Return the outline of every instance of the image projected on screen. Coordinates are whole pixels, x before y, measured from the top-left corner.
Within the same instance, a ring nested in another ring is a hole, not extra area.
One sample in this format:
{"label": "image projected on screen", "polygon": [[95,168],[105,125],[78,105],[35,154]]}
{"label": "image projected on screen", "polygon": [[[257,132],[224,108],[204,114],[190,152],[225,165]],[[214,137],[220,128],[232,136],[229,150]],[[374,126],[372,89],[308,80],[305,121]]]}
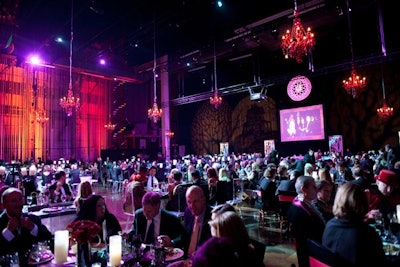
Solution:
{"label": "image projected on screen", "polygon": [[321,140],[325,138],[324,128],[323,107],[322,105],[316,105],[310,106],[290,109],[280,110],[280,126],[281,142],[301,141],[310,140]]}

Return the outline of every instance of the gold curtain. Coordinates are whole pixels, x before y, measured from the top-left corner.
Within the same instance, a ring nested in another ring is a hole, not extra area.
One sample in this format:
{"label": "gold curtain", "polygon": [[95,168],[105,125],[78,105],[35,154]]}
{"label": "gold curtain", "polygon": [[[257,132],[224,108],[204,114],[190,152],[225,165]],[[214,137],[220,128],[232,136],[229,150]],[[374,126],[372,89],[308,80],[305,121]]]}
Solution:
{"label": "gold curtain", "polygon": [[[101,149],[107,149],[107,133],[103,127],[107,122],[115,81],[96,76],[90,75],[79,70],[73,70],[73,93],[81,98],[81,106],[78,112],[74,111],[72,116],[68,117],[59,104],[59,99],[67,94],[69,79],[68,69],[64,67],[40,66],[35,66],[25,63],[20,66],[16,66],[16,57],[7,55],[0,55],[0,158],[7,161],[16,160],[24,160],[28,158],[36,159],[40,157],[44,160],[55,160],[62,157],[67,159],[71,157],[85,161],[96,159],[100,154]],[[38,123],[37,116],[45,113],[49,119],[47,123]]]}

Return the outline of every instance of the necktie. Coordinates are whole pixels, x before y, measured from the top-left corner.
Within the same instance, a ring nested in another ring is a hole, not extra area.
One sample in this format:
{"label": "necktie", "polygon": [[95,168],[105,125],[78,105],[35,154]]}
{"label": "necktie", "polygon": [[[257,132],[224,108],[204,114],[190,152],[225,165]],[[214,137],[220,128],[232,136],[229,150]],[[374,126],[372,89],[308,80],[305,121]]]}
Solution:
{"label": "necktie", "polygon": [[154,240],[154,222],[153,219],[147,231],[145,242],[145,244],[153,244]]}
{"label": "necktie", "polygon": [[188,255],[191,256],[195,252],[197,245],[199,231],[199,227],[198,218],[196,215],[194,222],[193,231],[191,237],[190,243],[188,251]]}

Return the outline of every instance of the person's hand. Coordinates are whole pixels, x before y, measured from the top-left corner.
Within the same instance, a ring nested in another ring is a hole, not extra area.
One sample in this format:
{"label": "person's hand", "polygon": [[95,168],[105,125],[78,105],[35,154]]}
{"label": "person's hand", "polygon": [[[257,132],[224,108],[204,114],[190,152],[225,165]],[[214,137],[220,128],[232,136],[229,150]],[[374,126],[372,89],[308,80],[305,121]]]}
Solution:
{"label": "person's hand", "polygon": [[12,232],[16,230],[19,227],[20,223],[18,219],[16,218],[10,218],[7,226],[7,229]]}
{"label": "person's hand", "polygon": [[375,220],[381,218],[382,215],[378,209],[373,209],[375,210],[370,210],[366,215],[367,218],[370,219]]}
{"label": "person's hand", "polygon": [[23,217],[22,219],[21,217],[20,223],[21,227],[25,228],[29,230],[32,230],[34,227],[34,223],[27,217]]}
{"label": "person's hand", "polygon": [[172,247],[174,246],[169,236],[165,235],[161,235],[157,237],[157,240],[160,246],[163,247]]}

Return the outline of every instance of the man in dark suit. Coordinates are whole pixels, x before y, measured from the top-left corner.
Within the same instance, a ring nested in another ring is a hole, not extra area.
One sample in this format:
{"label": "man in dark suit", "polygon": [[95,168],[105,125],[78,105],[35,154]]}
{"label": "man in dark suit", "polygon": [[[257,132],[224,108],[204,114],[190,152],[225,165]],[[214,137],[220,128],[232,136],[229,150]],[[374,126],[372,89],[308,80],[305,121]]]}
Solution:
{"label": "man in dark suit", "polygon": [[322,243],[322,236],[325,226],[325,221],[320,212],[316,209],[312,203],[317,198],[317,188],[313,177],[307,176],[301,176],[297,178],[295,186],[298,194],[293,201],[288,211],[287,217],[291,228],[291,233],[296,242],[296,250],[298,259],[299,267],[309,267],[308,254],[306,242],[308,238]]}
{"label": "man in dark suit", "polygon": [[211,231],[208,222],[211,218],[211,212],[212,208],[207,205],[205,196],[203,191],[201,187],[194,185],[187,189],[186,193],[186,197],[187,207],[184,214],[184,227],[186,231],[185,242],[185,246],[186,252],[189,256],[193,255],[197,248],[201,245],[211,237]]}
{"label": "man in dark suit", "polygon": [[70,187],[66,182],[66,174],[64,171],[60,171],[55,174],[56,183],[53,184],[49,187],[50,199],[53,203],[60,202],[64,199],[66,200],[64,201],[72,201],[72,191]]}
{"label": "man in dark suit", "polygon": [[22,192],[16,188],[9,188],[2,194],[2,199],[5,210],[0,214],[0,255],[5,255],[17,252],[19,253],[21,263],[26,263],[26,253],[32,248],[32,244],[36,243],[40,241],[50,240],[52,239],[52,235],[46,227],[41,222],[39,217],[32,215],[23,214],[22,211],[24,200]]}
{"label": "man in dark suit", "polygon": [[348,167],[346,162],[340,162],[337,169],[333,174],[334,183],[338,184],[342,184],[348,181],[354,180],[353,179],[353,177],[351,171]]}
{"label": "man in dark suit", "polygon": [[206,198],[207,204],[209,201],[209,191],[208,182],[204,179],[202,178],[200,173],[197,169],[192,172],[192,177],[193,185],[196,185],[200,187],[203,191]]}
{"label": "man in dark suit", "polygon": [[135,212],[135,217],[133,226],[129,236],[139,235],[144,243],[149,244],[153,244],[157,239],[163,246],[170,247],[174,246],[179,248],[182,244],[182,237],[184,234],[184,230],[180,222],[180,219],[173,214],[165,210],[160,208],[161,202],[161,196],[156,192],[148,192],[143,196],[142,203],[143,207]]}
{"label": "man in dark suit", "polygon": [[364,173],[363,169],[361,165],[354,165],[352,168],[352,173],[354,180],[350,181],[361,186],[363,190],[367,189],[370,185],[366,179],[364,177]]}

